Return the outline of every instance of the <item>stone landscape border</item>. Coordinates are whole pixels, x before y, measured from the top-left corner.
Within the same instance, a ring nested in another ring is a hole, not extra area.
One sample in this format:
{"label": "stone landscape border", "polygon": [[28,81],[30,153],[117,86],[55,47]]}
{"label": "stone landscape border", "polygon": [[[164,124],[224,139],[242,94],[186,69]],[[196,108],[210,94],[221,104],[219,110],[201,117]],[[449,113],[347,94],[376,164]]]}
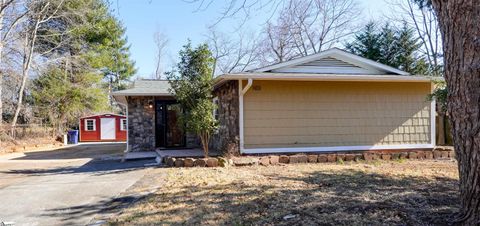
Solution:
{"label": "stone landscape border", "polygon": [[216,167],[239,166],[264,165],[262,166],[285,164],[308,163],[337,163],[350,162],[371,161],[384,160],[382,161],[408,159],[414,160],[445,159],[455,159],[455,154],[454,149],[449,147],[447,148],[440,147],[433,150],[423,150],[399,152],[372,152],[356,153],[352,152],[348,153],[331,153],[309,154],[279,155],[249,156],[245,156],[230,158],[221,157],[213,158],[180,158],[168,157],[164,158],[164,165],[171,167]]}

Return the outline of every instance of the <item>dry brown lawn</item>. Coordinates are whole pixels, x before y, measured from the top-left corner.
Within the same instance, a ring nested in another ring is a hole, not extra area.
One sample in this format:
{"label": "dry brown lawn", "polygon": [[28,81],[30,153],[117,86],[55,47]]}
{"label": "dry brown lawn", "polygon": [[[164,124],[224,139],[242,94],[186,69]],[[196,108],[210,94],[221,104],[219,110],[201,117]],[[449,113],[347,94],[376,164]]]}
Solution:
{"label": "dry brown lawn", "polygon": [[[447,160],[437,161],[420,161],[330,164],[300,164],[264,167],[260,166],[231,168],[156,168],[142,180],[142,184],[157,184],[160,188],[154,193],[135,203],[126,209],[118,216],[111,220],[111,225],[442,225],[458,209],[457,196],[458,173],[456,167],[456,162]],[[138,191],[142,191],[142,186],[137,186]]]}

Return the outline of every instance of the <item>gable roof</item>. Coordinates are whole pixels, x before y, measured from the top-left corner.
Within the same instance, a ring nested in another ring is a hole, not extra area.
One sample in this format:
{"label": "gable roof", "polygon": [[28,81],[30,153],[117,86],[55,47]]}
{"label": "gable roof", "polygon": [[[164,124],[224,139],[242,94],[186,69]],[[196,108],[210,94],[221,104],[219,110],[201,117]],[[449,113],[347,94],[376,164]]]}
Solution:
{"label": "gable roof", "polygon": [[300,73],[331,74],[361,74],[384,75],[409,75],[409,73],[400,70],[351,53],[345,51],[338,48],[333,48],[315,54],[298,58],[288,61],[252,70],[249,72],[255,72],[294,73]]}
{"label": "gable roof", "polygon": [[115,96],[121,95],[130,96],[134,96],[157,95],[171,95],[170,91],[169,93],[170,86],[169,82],[166,80],[138,80],[134,82],[133,88],[124,90],[116,91],[111,94]]}
{"label": "gable roof", "polygon": [[116,101],[126,105],[126,97],[129,96],[174,96],[170,92],[171,87],[168,80],[138,80],[134,82],[133,88],[124,90],[116,91],[112,93],[112,95]]}

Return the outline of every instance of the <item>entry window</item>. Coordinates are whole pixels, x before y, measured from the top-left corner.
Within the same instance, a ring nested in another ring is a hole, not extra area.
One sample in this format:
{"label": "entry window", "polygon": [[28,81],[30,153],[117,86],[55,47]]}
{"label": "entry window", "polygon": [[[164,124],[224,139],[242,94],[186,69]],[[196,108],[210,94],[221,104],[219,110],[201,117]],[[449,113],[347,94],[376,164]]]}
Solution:
{"label": "entry window", "polygon": [[213,115],[215,120],[219,120],[219,101],[218,97],[214,97],[213,99],[213,103],[215,107],[213,111]]}
{"label": "entry window", "polygon": [[121,119],[121,124],[120,129],[123,131],[127,130],[127,120],[125,119]]}
{"label": "entry window", "polygon": [[95,119],[86,119],[85,122],[85,130],[88,131],[95,131],[96,129],[95,123]]}

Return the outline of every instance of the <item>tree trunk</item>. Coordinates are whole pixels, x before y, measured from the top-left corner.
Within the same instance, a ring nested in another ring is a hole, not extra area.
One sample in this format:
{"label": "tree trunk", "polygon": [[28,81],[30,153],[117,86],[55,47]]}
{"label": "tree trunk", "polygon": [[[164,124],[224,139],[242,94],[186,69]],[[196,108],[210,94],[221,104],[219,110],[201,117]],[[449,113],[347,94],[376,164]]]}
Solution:
{"label": "tree trunk", "polygon": [[18,118],[21,108],[23,104],[23,98],[27,79],[29,75],[29,72],[34,51],[35,44],[37,36],[37,32],[40,22],[38,18],[33,29],[30,35],[31,35],[31,39],[29,41],[29,36],[27,35],[26,34],[24,46],[25,44],[25,50],[23,62],[22,72],[22,76],[21,85],[19,91],[19,96],[14,116],[12,122],[11,127],[12,125],[12,130],[13,132],[15,126],[16,126]]}
{"label": "tree trunk", "polygon": [[207,158],[209,157],[209,137],[208,133],[202,132],[201,134],[200,132],[200,137],[202,145],[202,146],[204,153],[204,157]]}
{"label": "tree trunk", "polygon": [[[437,123],[438,135],[437,142],[435,142],[439,145],[444,145],[446,144],[445,131],[445,114],[438,111],[438,125]],[[439,109],[440,111],[442,110],[440,109]]]}
{"label": "tree trunk", "polygon": [[480,219],[480,50],[480,28],[479,24],[480,18],[480,5],[477,0],[432,0],[433,6],[438,16],[442,35],[444,54],[445,75],[448,91],[448,112],[452,128],[454,145],[458,163],[460,178],[460,196],[461,210],[456,221],[463,225],[480,225]]}
{"label": "tree trunk", "polygon": [[[3,86],[3,78],[4,74],[3,71],[0,71],[0,135],[4,132],[3,129],[3,102],[2,98]],[[0,13],[0,64],[2,63],[3,57],[4,41],[5,41],[2,37],[3,33],[2,32],[3,28],[4,16],[5,15],[3,9]],[[6,7],[5,2],[5,0],[0,0],[1,5],[0,6],[2,7]]]}

